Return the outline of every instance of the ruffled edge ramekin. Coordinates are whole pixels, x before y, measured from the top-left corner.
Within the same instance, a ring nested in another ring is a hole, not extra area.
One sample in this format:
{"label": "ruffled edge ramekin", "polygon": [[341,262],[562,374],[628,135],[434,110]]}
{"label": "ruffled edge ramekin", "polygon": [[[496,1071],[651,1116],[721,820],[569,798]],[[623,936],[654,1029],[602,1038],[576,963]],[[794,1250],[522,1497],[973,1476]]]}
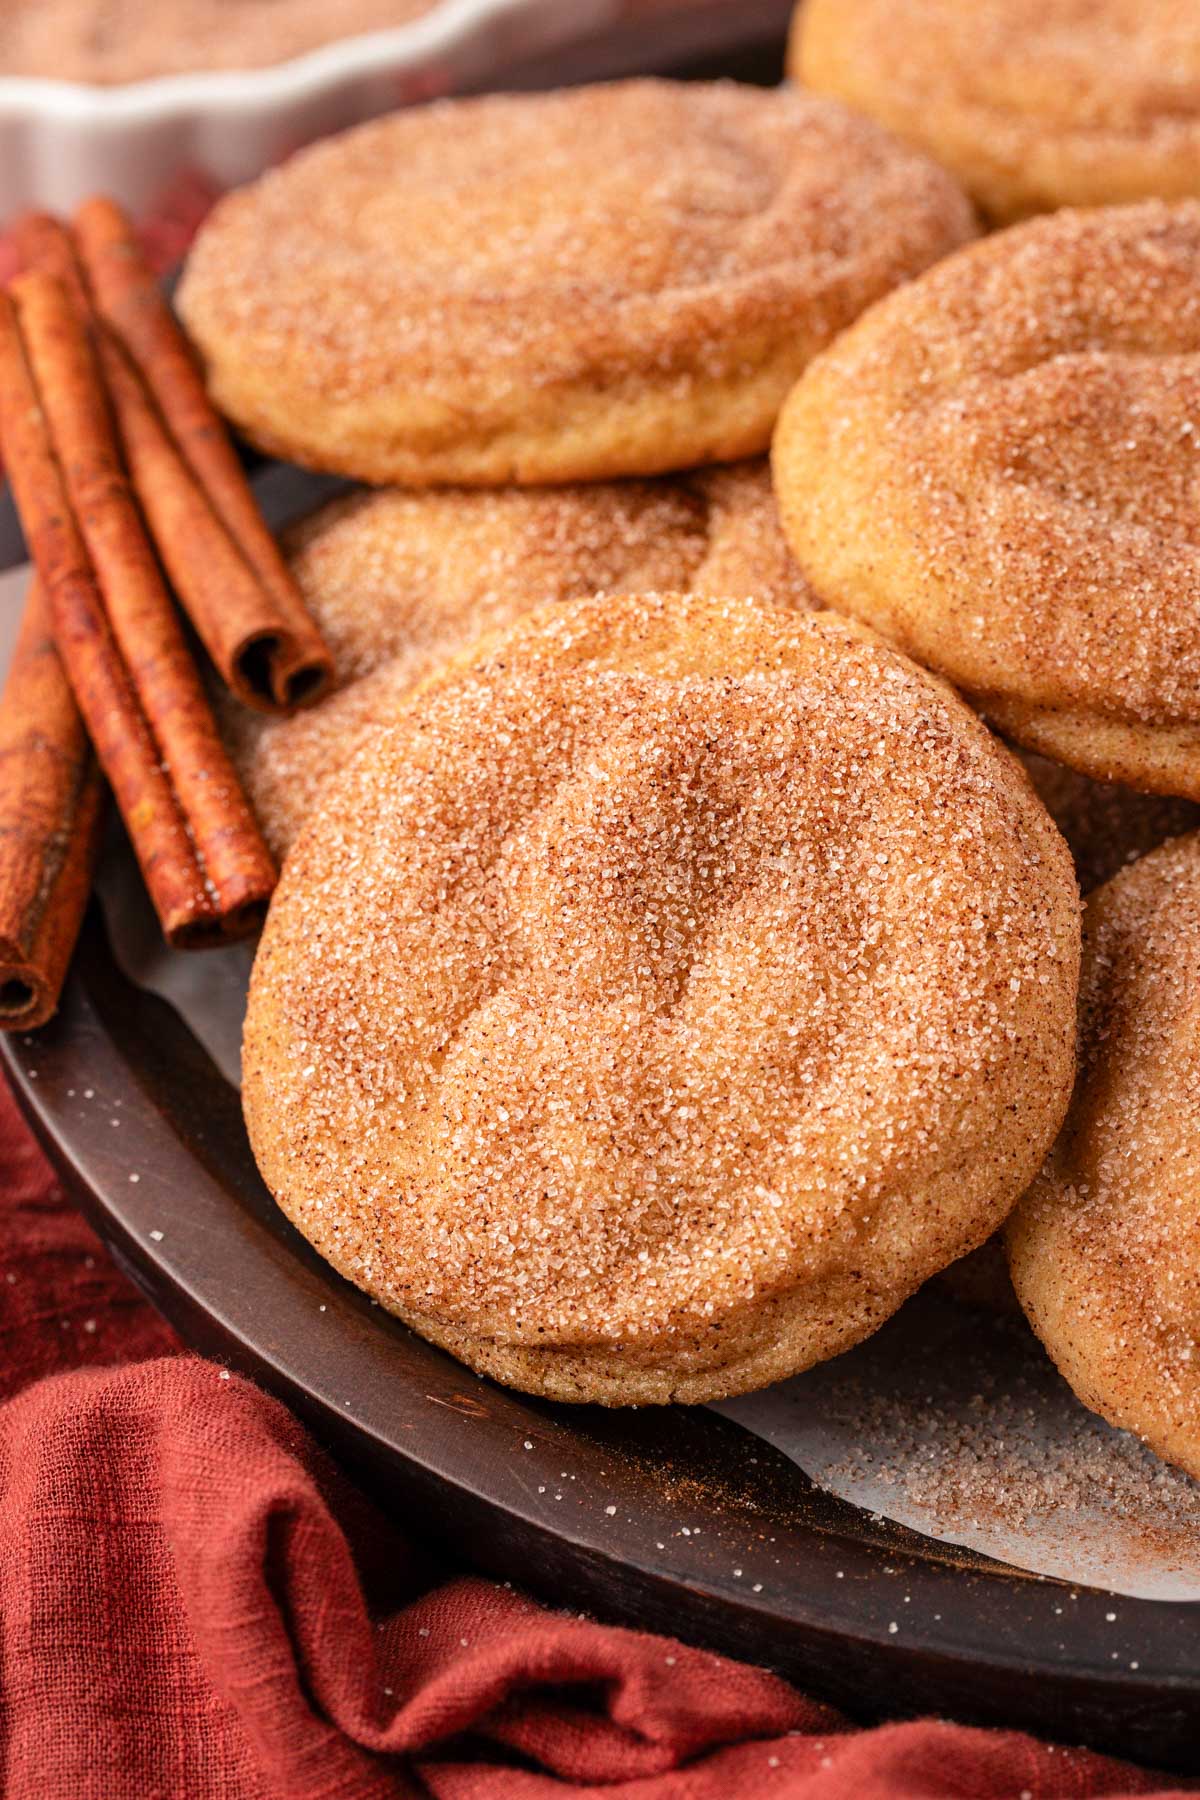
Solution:
{"label": "ruffled edge ramekin", "polygon": [[220,188],[245,181],[304,143],[397,107],[481,82],[494,70],[553,50],[606,26],[618,12],[618,0],[441,0],[431,11],[402,26],[334,42],[299,58],[266,69],[174,75],[120,86],[101,87],[22,77],[0,77],[0,222],[27,205],[68,210],[91,192],[107,191],[135,210],[153,202],[186,170],[198,173]]}

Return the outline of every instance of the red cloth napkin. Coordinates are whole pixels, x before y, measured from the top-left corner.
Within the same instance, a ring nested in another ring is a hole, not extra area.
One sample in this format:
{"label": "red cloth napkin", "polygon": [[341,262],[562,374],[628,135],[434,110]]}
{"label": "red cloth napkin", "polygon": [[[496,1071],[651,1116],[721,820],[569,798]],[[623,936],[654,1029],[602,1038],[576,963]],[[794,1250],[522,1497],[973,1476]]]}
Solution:
{"label": "red cloth napkin", "polygon": [[386,1519],[354,1492],[285,1410],[246,1381],[187,1353],[118,1272],[60,1189],[0,1085],[0,1791],[10,1800],[382,1800],[383,1796],[433,1796],[435,1800],[537,1800],[566,1793],[616,1800],[1070,1800],[1186,1791],[1090,1753],[1045,1746],[1017,1733],[981,1732],[931,1720],[860,1731],[770,1674],[670,1641],[549,1611],[502,1586],[440,1570],[420,1546],[421,1518]]}

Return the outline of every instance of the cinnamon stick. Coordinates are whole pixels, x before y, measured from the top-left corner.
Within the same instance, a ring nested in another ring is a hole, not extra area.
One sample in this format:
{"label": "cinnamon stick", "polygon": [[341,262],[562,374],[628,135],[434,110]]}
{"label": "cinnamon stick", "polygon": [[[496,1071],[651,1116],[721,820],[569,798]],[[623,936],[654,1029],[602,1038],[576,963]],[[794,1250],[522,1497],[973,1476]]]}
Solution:
{"label": "cinnamon stick", "polygon": [[121,810],[167,939],[179,947],[197,947],[248,934],[259,924],[276,877],[273,864],[222,745],[122,468],[117,442],[87,333],[64,285],[52,276],[37,271],[19,277],[0,302],[0,432],[13,490],[33,559],[49,596],[55,636],[71,686]]}
{"label": "cinnamon stick", "polygon": [[31,211],[17,219],[11,233],[24,269],[40,269],[62,279],[84,319],[89,322],[135,492],[174,591],[195,626],[212,661],[243,700],[262,709],[263,701],[252,680],[260,670],[269,672],[274,629],[263,623],[262,583],[237,546],[178,447],[145,383],[109,327],[97,317],[74,241],[67,227],[50,215]]}
{"label": "cinnamon stick", "polygon": [[[191,349],[146,261],[131,223],[114,201],[98,196],[79,209],[74,220],[75,239],[94,305],[125,351],[154,402],[178,453],[255,582],[250,594],[242,588],[196,595],[188,607],[202,639],[221,645],[215,659],[232,688],[247,702],[264,710],[289,711],[318,699],[332,680],[333,662],[289,569],[261,515],[222,420],[212,406]],[[185,507],[178,485],[173,489],[177,507]]]}
{"label": "cinnamon stick", "polygon": [[28,594],[17,644],[0,699],[0,1030],[31,1030],[45,1023],[55,1012],[88,897],[103,821],[103,785],[92,749],[53,640],[50,610],[43,586],[35,579]]}
{"label": "cinnamon stick", "polygon": [[169,940],[178,941],[192,929],[209,929],[214,913],[188,834],[111,636],[93,572],[70,510],[21,339],[16,312],[7,293],[0,295],[0,436],[15,500],[39,577],[47,592],[59,652],[94,744],[128,825],[143,874]]}
{"label": "cinnamon stick", "polygon": [[54,215],[39,210],[30,210],[18,215],[10,224],[7,235],[16,251],[20,268],[23,272],[37,269],[55,276],[62,282],[86,314],[91,308],[82,269],[69,228]]}

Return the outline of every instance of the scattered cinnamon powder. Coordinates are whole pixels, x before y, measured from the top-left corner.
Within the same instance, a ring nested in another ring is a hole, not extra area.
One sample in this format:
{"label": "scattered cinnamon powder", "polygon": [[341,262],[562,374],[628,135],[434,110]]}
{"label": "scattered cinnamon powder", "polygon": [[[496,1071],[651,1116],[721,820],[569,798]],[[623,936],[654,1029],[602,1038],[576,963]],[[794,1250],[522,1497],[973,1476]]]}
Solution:
{"label": "scattered cinnamon powder", "polygon": [[949,1535],[998,1524],[1024,1532],[1054,1513],[1101,1509],[1170,1545],[1175,1526],[1193,1535],[1200,1526],[1200,1487],[1185,1474],[1160,1460],[1133,1435],[1114,1430],[1096,1415],[1068,1403],[1065,1385],[1047,1360],[1029,1353],[1027,1328],[1016,1318],[988,1325],[996,1360],[991,1368],[974,1370],[975,1390],[965,1401],[957,1388],[898,1403],[897,1396],[863,1380],[846,1389],[842,1400],[860,1446],[825,1472],[836,1482],[867,1477],[902,1494],[927,1515],[932,1532]]}
{"label": "scattered cinnamon powder", "polygon": [[1160,1459],[1133,1434],[1113,1428],[1078,1402],[1016,1310],[1004,1316],[960,1305],[937,1283],[929,1285],[875,1336],[852,1352],[771,1392],[724,1404],[721,1410],[780,1446],[821,1486],[855,1504],[929,1535],[1038,1573],[1163,1598],[1200,1598],[1200,1484]]}

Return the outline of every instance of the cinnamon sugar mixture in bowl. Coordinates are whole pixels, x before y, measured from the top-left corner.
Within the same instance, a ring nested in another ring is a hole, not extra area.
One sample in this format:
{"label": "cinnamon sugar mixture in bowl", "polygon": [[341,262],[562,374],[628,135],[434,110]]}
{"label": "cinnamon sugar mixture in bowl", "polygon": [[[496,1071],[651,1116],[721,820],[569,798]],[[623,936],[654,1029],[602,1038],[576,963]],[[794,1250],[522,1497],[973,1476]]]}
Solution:
{"label": "cinnamon sugar mixture in bowl", "polygon": [[140,0],[8,0],[0,9],[0,76],[27,76],[106,86],[199,71],[267,68],[315,50],[335,41],[400,25],[432,10],[437,0],[319,0],[159,0],[153,5]]}

